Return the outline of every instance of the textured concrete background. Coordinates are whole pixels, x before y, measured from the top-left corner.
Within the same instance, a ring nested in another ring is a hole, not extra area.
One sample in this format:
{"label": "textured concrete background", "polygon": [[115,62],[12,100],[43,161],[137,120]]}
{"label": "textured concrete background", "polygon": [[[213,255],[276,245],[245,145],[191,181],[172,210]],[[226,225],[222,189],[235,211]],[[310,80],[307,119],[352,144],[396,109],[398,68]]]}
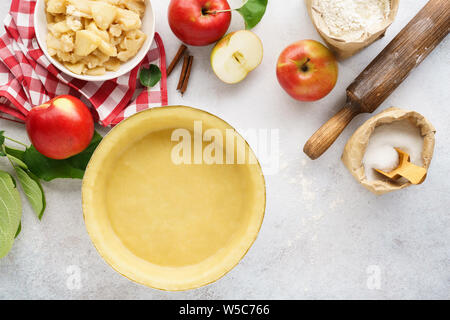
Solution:
{"label": "textured concrete background", "polygon": [[[300,103],[292,100],[279,88],[275,75],[276,59],[283,48],[294,41],[307,38],[320,39],[310,22],[302,0],[272,1],[263,22],[253,30],[262,38],[265,48],[265,57],[261,66],[239,85],[227,86],[216,79],[209,66],[210,47],[191,49],[196,58],[189,89],[183,98],[175,90],[178,75],[169,79],[169,103],[195,106],[218,115],[237,128],[280,129],[281,172],[267,176],[267,208],[265,220],[258,239],[243,261],[225,277],[214,284],[192,291],[175,293],[161,292],[133,283],[116,273],[100,258],[87,235],[82,217],[80,198],[80,181],[59,180],[44,184],[48,206],[42,221],[38,221],[27,204],[24,209],[22,233],[8,256],[0,261],[0,298],[91,299],[97,298],[118,299],[237,299],[366,298],[371,299],[450,298],[450,212],[450,164],[449,104],[450,46],[448,38],[429,56],[377,111],[393,106],[415,110],[426,116],[438,129],[435,155],[427,181],[423,185],[377,198],[357,184],[341,163],[340,158],[345,142],[358,126],[370,117],[363,114],[353,122],[329,151],[317,161],[309,161],[300,150],[308,137],[344,103],[346,87],[419,10],[426,0],[402,0],[397,18],[384,38],[356,56],[341,63],[339,83],[331,95],[317,103]],[[164,39],[169,61],[180,44],[169,29],[166,17],[168,1],[153,1],[157,16],[157,29]],[[0,119],[0,128],[13,137],[27,142],[24,127]],[[0,18],[8,11],[9,1],[0,1]],[[242,20],[236,15],[231,30],[242,28]],[[7,168],[2,160],[0,168]]]}

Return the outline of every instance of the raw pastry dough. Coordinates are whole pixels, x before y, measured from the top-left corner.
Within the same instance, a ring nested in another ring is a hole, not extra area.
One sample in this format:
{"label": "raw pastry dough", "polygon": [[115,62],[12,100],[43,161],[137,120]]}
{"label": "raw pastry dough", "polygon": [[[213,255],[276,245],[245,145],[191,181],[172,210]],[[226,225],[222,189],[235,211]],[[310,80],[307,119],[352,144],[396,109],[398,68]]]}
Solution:
{"label": "raw pastry dough", "polygon": [[[212,127],[223,132],[231,127],[223,121],[203,111],[185,107],[163,107],[141,112],[125,121],[111,131],[97,149],[88,167],[83,183],[83,207],[87,229],[98,251],[111,266],[128,278],[152,287],[167,290],[184,290],[204,285],[217,280],[237,264],[255,240],[263,219],[265,204],[265,183],[259,164],[229,165],[186,164],[176,165],[171,158],[171,151],[178,142],[170,140],[173,129],[186,128],[192,132],[194,121],[201,119],[204,131]],[[252,152],[246,143],[247,152]]]}

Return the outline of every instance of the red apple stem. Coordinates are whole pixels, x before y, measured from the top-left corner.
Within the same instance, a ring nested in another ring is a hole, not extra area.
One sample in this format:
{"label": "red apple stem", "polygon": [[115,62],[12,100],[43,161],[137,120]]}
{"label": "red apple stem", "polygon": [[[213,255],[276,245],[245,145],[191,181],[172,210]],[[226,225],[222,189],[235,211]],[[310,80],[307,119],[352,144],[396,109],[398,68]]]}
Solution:
{"label": "red apple stem", "polygon": [[305,72],[308,71],[307,63],[311,62],[310,61],[310,58],[306,58],[308,59],[302,64],[301,69],[301,70]]}

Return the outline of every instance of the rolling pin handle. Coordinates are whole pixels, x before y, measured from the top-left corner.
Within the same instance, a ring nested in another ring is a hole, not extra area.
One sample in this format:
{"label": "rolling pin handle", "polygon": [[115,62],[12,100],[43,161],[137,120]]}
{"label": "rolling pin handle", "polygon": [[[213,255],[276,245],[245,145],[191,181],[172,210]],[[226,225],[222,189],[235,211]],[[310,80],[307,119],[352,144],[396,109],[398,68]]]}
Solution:
{"label": "rolling pin handle", "polygon": [[349,103],[342,109],[334,116],[329,120],[320,128],[313,135],[306,143],[303,150],[305,154],[309,156],[313,160],[319,158],[335,141],[354,117],[361,112],[358,110]]}

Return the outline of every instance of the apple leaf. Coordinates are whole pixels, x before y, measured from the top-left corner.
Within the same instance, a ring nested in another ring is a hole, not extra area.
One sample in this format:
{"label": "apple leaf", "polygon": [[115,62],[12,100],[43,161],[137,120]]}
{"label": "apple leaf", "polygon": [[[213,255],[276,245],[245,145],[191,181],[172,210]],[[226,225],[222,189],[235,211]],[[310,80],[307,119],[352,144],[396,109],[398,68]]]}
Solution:
{"label": "apple leaf", "polygon": [[248,0],[240,9],[236,9],[242,16],[244,18],[246,29],[249,30],[255,27],[261,20],[265,13],[268,2],[268,0]]}
{"label": "apple leaf", "polygon": [[72,167],[68,162],[68,160],[56,160],[48,158],[41,154],[32,146],[31,146],[25,150],[24,159],[31,172],[41,179],[46,181],[50,181],[57,178],[67,178],[82,179],[85,171]]}
{"label": "apple leaf", "polygon": [[23,163],[23,158],[25,151],[9,147],[5,145],[5,149],[4,149],[7,155],[11,156],[22,161]]}
{"label": "apple leaf", "polygon": [[27,198],[33,210],[36,214],[40,221],[45,210],[46,205],[46,201],[43,189],[40,183],[38,178],[28,171],[19,166],[14,166],[18,179]]}
{"label": "apple leaf", "polygon": [[21,220],[22,210],[20,195],[13,177],[8,173],[4,171],[0,171],[0,244],[0,258],[5,257],[12,247],[15,237],[18,232]]}
{"label": "apple leaf", "polygon": [[23,162],[25,151],[20,150],[9,147],[5,145],[3,147],[3,151],[11,163],[16,172],[17,177],[28,200],[32,208],[35,212],[39,219],[41,219],[45,209],[46,203],[44,192],[39,180],[39,179],[28,170],[28,166]]}
{"label": "apple leaf", "polygon": [[153,87],[160,81],[162,76],[161,71],[159,67],[151,63],[148,69],[143,68],[140,72],[139,79],[140,77],[140,83],[144,86],[149,88]]}
{"label": "apple leaf", "polygon": [[6,154],[4,150],[4,141],[5,143],[4,131],[0,131],[0,156],[6,156]]}
{"label": "apple leaf", "polygon": [[93,153],[102,139],[101,135],[96,132],[88,148],[79,154],[67,159],[61,160],[57,160],[46,157],[40,153],[32,146],[26,149],[23,156],[23,162],[27,165],[29,170],[37,177],[45,181],[50,181],[59,178],[65,178],[82,179],[84,175],[84,172]]}
{"label": "apple leaf", "polygon": [[17,238],[21,232],[22,226],[21,225],[21,221],[19,224],[18,230],[17,230],[15,235],[14,238]]}
{"label": "apple leaf", "polygon": [[6,148],[5,149],[6,155],[9,160],[13,163],[13,166],[18,166],[25,170],[29,169],[28,168],[27,166],[21,159],[7,153]]}

